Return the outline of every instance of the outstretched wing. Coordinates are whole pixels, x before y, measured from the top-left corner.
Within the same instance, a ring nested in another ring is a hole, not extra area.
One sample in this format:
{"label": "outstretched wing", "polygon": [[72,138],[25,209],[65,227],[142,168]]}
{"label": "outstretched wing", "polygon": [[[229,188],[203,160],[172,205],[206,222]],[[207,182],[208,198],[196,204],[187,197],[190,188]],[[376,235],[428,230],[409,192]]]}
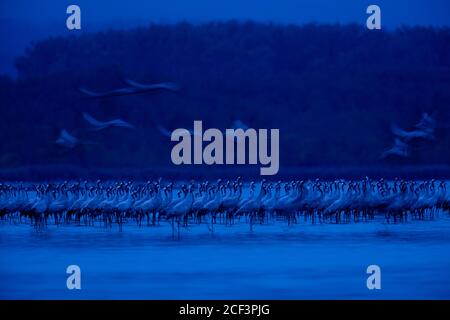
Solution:
{"label": "outstretched wing", "polygon": [[87,122],[93,126],[97,127],[101,127],[105,125],[105,123],[97,120],[87,113],[85,112],[82,113],[82,114],[84,118]]}
{"label": "outstretched wing", "polygon": [[153,84],[144,84],[128,79],[124,79],[125,82],[129,85],[135,88],[143,90],[157,90],[161,89],[171,91],[179,91],[179,85],[175,83],[169,82],[165,82]]}
{"label": "outstretched wing", "polygon": [[167,137],[171,137],[171,132],[167,129],[164,127],[160,125],[157,125],[157,128],[159,132],[163,135]]}
{"label": "outstretched wing", "polygon": [[89,114],[85,112],[82,112],[83,116],[86,121],[94,127],[96,127],[92,130],[100,130],[105,129],[109,127],[119,127],[130,128],[130,129],[134,128],[134,126],[127,122],[121,119],[116,119],[108,121],[103,122],[98,120],[94,118]]}
{"label": "outstretched wing", "polygon": [[81,87],[80,86],[79,91],[91,97],[101,97],[101,94],[88,90],[85,88]]}
{"label": "outstretched wing", "polygon": [[240,120],[234,120],[232,124],[232,129],[240,129],[247,130],[249,127]]}
{"label": "outstretched wing", "polygon": [[67,131],[68,130],[62,129],[58,138],[55,142],[56,143],[65,147],[72,148],[80,141],[75,137],[73,136]]}
{"label": "outstretched wing", "polygon": [[392,124],[391,129],[393,134],[399,137],[408,137],[408,132],[407,132],[396,125],[394,124]]}
{"label": "outstretched wing", "polygon": [[139,93],[136,89],[136,88],[131,87],[127,87],[125,88],[121,88],[104,92],[95,92],[88,90],[84,88],[79,88],[80,92],[81,92],[87,95],[92,98],[100,98],[116,96],[128,95],[132,94]]}

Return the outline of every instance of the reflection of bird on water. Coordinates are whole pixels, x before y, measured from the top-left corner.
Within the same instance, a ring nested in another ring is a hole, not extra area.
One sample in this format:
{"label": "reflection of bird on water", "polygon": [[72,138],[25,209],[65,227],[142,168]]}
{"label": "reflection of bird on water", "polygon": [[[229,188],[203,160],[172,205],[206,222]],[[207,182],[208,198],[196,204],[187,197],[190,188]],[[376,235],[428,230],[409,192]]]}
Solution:
{"label": "reflection of bird on water", "polygon": [[389,149],[382,153],[383,154],[379,157],[381,158],[385,158],[389,156],[394,155],[404,157],[408,157],[409,153],[409,146],[399,138],[395,138],[394,141],[394,145]]}
{"label": "reflection of bird on water", "polygon": [[115,127],[130,128],[130,129],[134,128],[134,126],[124,120],[118,119],[107,121],[100,121],[92,117],[90,114],[83,112],[83,116],[86,121],[94,127],[90,130],[101,130],[106,129],[111,127]]}
{"label": "reflection of bird on water", "polygon": [[158,91],[168,91],[175,92],[179,91],[179,87],[177,84],[169,82],[165,82],[153,84],[141,84],[131,80],[126,80],[128,87],[121,88],[103,92],[96,92],[89,90],[85,88],[78,88],[81,92],[92,98],[104,98],[109,97],[130,95],[141,94],[153,92]]}

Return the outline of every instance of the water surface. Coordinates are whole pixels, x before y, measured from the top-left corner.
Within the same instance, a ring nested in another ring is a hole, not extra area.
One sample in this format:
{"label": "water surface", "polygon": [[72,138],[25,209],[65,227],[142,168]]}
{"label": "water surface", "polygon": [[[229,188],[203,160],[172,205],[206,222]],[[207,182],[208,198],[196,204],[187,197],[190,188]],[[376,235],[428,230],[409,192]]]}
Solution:
{"label": "water surface", "polygon": [[[0,223],[0,298],[35,299],[284,299],[450,299],[450,219],[447,213],[441,213],[432,220],[389,224],[380,217],[374,221],[343,224],[314,224],[302,221],[292,227],[283,222],[255,226],[252,233],[246,223],[237,223],[231,226],[215,225],[213,232],[204,224],[181,228],[181,240],[173,239],[170,223],[162,222],[158,227],[126,225],[121,233],[117,227],[63,225],[59,226],[50,225],[40,233],[27,224]],[[82,290],[66,290],[66,267],[72,264],[80,265],[82,275]],[[368,290],[366,286],[366,267],[372,264],[380,265],[382,273],[382,290]]]}

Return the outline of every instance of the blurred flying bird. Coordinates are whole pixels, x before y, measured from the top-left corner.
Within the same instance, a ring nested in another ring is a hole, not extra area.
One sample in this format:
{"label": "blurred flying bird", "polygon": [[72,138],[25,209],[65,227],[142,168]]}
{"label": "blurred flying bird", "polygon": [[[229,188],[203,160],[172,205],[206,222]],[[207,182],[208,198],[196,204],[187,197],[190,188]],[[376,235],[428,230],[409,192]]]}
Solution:
{"label": "blurred flying bird", "polygon": [[158,130],[162,135],[167,137],[171,137],[171,133],[172,134],[169,130],[164,127],[160,125],[158,125],[156,126]]}
{"label": "blurred flying bird", "polygon": [[79,139],[70,134],[67,130],[63,129],[62,129],[58,138],[55,142],[55,143],[68,148],[74,148],[77,144],[81,143]]}
{"label": "blurred flying bird", "polygon": [[234,120],[232,124],[231,128],[237,130],[235,129],[240,129],[247,130],[249,127],[241,121],[239,120]]}
{"label": "blurred flying bird", "polygon": [[423,111],[420,121],[414,126],[416,130],[406,131],[395,125],[396,124],[392,125],[392,133],[397,136],[407,141],[415,139],[423,139],[434,140],[435,138],[434,134],[436,127],[436,122],[434,118],[427,113]]}
{"label": "blurred flying bird", "polygon": [[[238,129],[247,130],[249,127],[239,120],[234,120],[232,124],[231,129],[235,130]],[[171,132],[166,128],[161,125],[157,124],[156,126],[158,130],[162,135],[167,137],[171,137],[172,132]],[[191,135],[195,136],[197,134],[192,130],[188,130]],[[225,133],[223,134],[227,135],[226,130],[222,132]]]}
{"label": "blurred flying bird", "polygon": [[132,88],[125,88],[114,90],[103,92],[94,92],[89,90],[82,87],[80,87],[79,90],[90,97],[95,98],[100,98],[125,95],[132,94],[136,91]]}
{"label": "blurred flying bird", "polygon": [[92,98],[102,98],[118,96],[132,95],[148,93],[158,91],[168,91],[175,92],[179,90],[178,84],[167,82],[145,85],[130,80],[126,80],[130,87],[126,87],[108,91],[102,92],[94,92],[82,87],[79,88],[80,92],[81,92]]}
{"label": "blurred flying bird", "polygon": [[434,133],[434,131],[436,127],[436,120],[426,112],[423,112],[421,118],[421,120],[414,126],[418,129],[431,134],[432,136]]}
{"label": "blurred flying bird", "polygon": [[180,89],[178,84],[170,82],[165,82],[154,84],[142,84],[132,80],[128,79],[124,79],[125,82],[132,87],[133,87],[144,90],[156,90],[160,89],[177,92]]}
{"label": "blurred flying bird", "polygon": [[95,128],[90,129],[93,130],[101,130],[106,129],[112,127],[118,127],[129,128],[131,129],[135,127],[129,123],[125,121],[120,119],[116,119],[108,121],[100,121],[92,117],[90,114],[83,112],[83,116],[86,121]]}
{"label": "blurred flying bird", "polygon": [[408,157],[409,155],[409,148],[408,144],[404,142],[399,138],[395,138],[394,140],[394,144],[392,147],[381,154],[380,158],[385,158],[391,155],[399,156],[404,157]]}
{"label": "blurred flying bird", "polygon": [[[170,138],[172,134],[172,132],[165,127],[161,125],[157,124],[156,126],[158,130],[162,135]],[[193,130],[184,129],[187,130],[192,135],[196,135]]]}
{"label": "blurred flying bird", "polygon": [[419,129],[414,130],[410,131],[406,131],[402,129],[395,125],[392,125],[392,133],[398,137],[399,137],[407,141],[414,139],[424,139],[433,140],[434,138],[434,129],[425,130]]}

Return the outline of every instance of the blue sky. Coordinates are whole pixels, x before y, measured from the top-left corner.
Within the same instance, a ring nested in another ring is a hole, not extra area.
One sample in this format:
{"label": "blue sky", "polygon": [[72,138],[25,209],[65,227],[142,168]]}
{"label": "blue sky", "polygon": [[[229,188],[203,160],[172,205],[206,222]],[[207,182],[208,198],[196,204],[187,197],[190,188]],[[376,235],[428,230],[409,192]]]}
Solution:
{"label": "blue sky", "polygon": [[450,19],[450,3],[446,0],[375,0],[371,1],[363,0],[125,0],[114,1],[110,0],[42,0],[38,1],[24,0],[2,0],[0,4],[0,18],[12,18],[34,22],[41,22],[60,21],[64,19],[65,9],[69,4],[79,4],[86,18],[90,22],[105,23],[116,20],[122,20],[132,22],[157,21],[172,22],[182,20],[198,22],[216,19],[228,19],[232,18],[294,23],[315,22],[359,22],[364,21],[365,8],[370,4],[377,4],[381,6],[384,14],[386,24],[392,27],[401,24],[430,24],[439,25],[448,24]]}
{"label": "blue sky", "polygon": [[131,27],[155,22],[172,23],[179,21],[187,21],[198,23],[214,20],[238,19],[243,20],[268,21],[301,24],[310,22],[327,23],[348,23],[352,22],[364,24],[366,17],[365,10],[369,4],[378,4],[382,10],[382,23],[384,28],[392,29],[400,25],[425,25],[448,26],[450,22],[450,1],[444,0],[329,0],[125,0],[116,1],[110,0],[42,0],[38,1],[26,0],[0,0],[0,38],[2,42],[0,49],[0,73],[14,73],[12,62],[15,57],[23,51],[30,41],[65,33],[66,6],[77,3],[82,9],[82,31],[95,31],[104,27]]}

